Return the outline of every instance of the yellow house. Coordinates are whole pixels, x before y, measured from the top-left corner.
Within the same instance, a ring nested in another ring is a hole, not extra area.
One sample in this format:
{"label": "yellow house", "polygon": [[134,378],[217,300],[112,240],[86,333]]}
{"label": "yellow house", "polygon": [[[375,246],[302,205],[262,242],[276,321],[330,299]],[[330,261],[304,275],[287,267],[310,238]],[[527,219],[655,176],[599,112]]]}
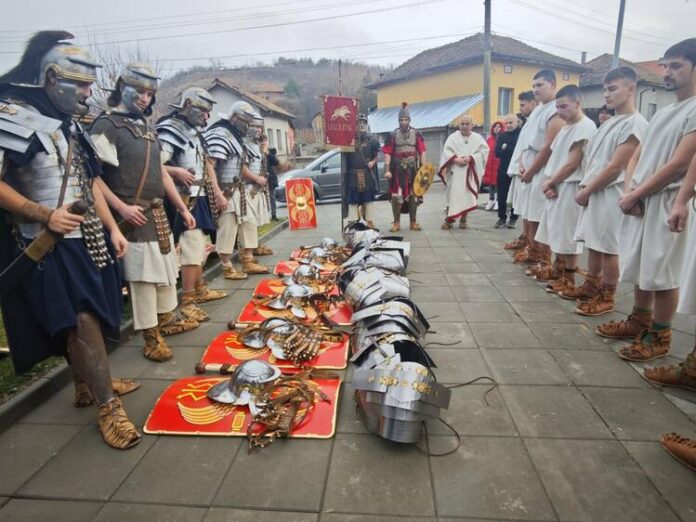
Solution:
{"label": "yellow house", "polygon": [[[422,52],[368,86],[377,90],[377,110],[398,106],[405,100],[412,106],[419,103],[460,98],[483,93],[483,35],[479,33],[456,42]],[[573,83],[579,84],[579,75],[588,69],[575,62],[540,50],[512,38],[493,35],[492,42],[490,114],[493,121],[518,110],[517,95],[531,89],[533,75],[541,68],[550,68],[556,72],[558,87]],[[479,103],[467,111],[479,126],[483,123],[483,103]],[[456,119],[443,124],[456,125],[460,114]],[[393,121],[392,128],[396,127],[399,122]],[[412,123],[418,128],[417,121]],[[381,132],[373,128],[372,132]]]}

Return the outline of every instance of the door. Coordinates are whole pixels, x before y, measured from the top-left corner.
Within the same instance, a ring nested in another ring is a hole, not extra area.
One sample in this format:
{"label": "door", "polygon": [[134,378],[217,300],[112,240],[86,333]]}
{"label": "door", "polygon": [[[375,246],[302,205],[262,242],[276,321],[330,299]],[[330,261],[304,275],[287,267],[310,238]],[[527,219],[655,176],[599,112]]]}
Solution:
{"label": "door", "polygon": [[333,155],[328,158],[318,166],[318,171],[314,176],[315,182],[320,186],[320,196],[323,198],[340,198],[341,180],[341,156],[338,150]]}

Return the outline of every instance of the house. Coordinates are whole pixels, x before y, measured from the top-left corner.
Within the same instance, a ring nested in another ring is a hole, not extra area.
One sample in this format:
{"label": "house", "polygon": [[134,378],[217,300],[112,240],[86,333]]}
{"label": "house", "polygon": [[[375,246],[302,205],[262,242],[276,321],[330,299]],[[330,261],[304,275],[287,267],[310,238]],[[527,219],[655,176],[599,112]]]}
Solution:
{"label": "house", "polygon": [[[637,72],[638,82],[636,96],[636,108],[648,121],[657,110],[675,101],[674,94],[665,89],[661,74],[657,74],[650,68],[620,58],[619,65],[633,68]],[[603,54],[584,64],[591,69],[580,77],[580,87],[583,94],[583,106],[589,117],[605,103],[603,95],[603,79],[606,73],[612,69],[612,54]]]}
{"label": "house", "polygon": [[[412,114],[412,125],[423,132],[428,148],[428,160],[437,162],[446,137],[456,127],[461,116],[468,112],[480,126],[483,122],[483,34],[479,33],[459,41],[425,51],[413,57],[367,86],[377,91],[377,110],[370,114],[370,128],[373,133],[389,132],[398,126],[397,113],[402,101],[408,101]],[[541,68],[550,68],[556,72],[559,87],[572,83],[578,84],[580,74],[586,71],[584,67],[573,61],[537,49],[515,39],[498,35],[492,35],[490,113],[493,122],[518,109],[517,97],[519,93],[531,89],[533,75]]]}
{"label": "house", "polygon": [[294,146],[295,142],[293,121],[296,116],[269,100],[245,90],[228,81],[217,78],[206,89],[217,103],[216,110],[211,114],[210,125],[220,118],[219,113],[227,112],[232,103],[241,100],[248,102],[258,112],[264,117],[265,132],[268,137],[269,147],[277,149],[278,158],[282,161],[294,156]]}
{"label": "house", "polygon": [[259,83],[253,83],[247,86],[247,90],[257,95],[274,103],[276,103],[285,97],[285,90],[283,85],[271,82],[261,82]]}

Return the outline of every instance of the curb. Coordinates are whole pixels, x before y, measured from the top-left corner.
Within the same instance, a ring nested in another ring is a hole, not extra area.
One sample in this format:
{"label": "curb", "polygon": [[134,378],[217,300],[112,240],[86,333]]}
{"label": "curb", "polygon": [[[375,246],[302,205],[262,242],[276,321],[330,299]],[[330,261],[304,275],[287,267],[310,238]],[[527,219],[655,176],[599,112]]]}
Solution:
{"label": "curb", "polygon": [[[0,406],[0,434],[21,418],[54,395],[72,381],[72,373],[67,363],[63,363],[29,385]],[[126,340],[134,335],[133,322],[131,318],[120,326],[120,342],[107,342],[107,353],[111,353],[118,348],[122,340]],[[289,222],[286,220],[278,224],[259,239],[259,243],[266,242],[277,235],[289,226]],[[222,266],[219,259],[204,271],[203,276],[206,280],[211,280],[222,273]]]}

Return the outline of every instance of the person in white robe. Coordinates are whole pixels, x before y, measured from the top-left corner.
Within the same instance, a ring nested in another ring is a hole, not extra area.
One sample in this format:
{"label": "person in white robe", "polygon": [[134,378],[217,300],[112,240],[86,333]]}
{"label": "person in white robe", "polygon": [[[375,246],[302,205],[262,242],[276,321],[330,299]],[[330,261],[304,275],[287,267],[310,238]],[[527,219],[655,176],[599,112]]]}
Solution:
{"label": "person in white robe", "polygon": [[[668,225],[668,217],[689,165],[696,151],[696,39],[689,39],[671,47],[665,54],[663,76],[665,87],[676,95],[677,101],[657,111],[649,123],[644,142],[631,160],[626,175],[625,194],[619,202],[623,214],[619,244],[619,254],[621,281],[634,284],[634,312],[625,321],[606,323],[598,327],[598,334],[611,338],[634,338],[632,344],[619,349],[619,356],[625,360],[643,362],[667,355],[671,347],[671,322],[679,301],[679,290],[688,234],[672,232]],[[684,223],[684,232],[688,232],[691,218]]]}
{"label": "person in white robe", "polygon": [[467,228],[466,215],[477,207],[479,190],[489,151],[489,147],[485,139],[478,134],[473,132],[473,119],[466,114],[460,121],[460,130],[453,133],[447,138],[442,153],[438,174],[446,186],[446,199],[447,203],[446,218],[442,226],[443,229],[451,229],[454,222],[460,218],[460,228]]}
{"label": "person in white robe", "polygon": [[575,237],[588,248],[588,268],[583,284],[571,291],[563,292],[560,297],[579,300],[576,312],[581,315],[596,316],[614,311],[614,297],[619,277],[619,237],[622,214],[618,203],[623,193],[625,170],[633,154],[644,137],[648,124],[644,117],[636,110],[634,101],[637,82],[636,72],[631,67],[621,66],[608,72],[604,79],[604,94],[608,109],[615,111],[615,115],[605,121],[588,144],[584,157],[584,176],[580,184],[580,189],[575,199],[581,210]]}
{"label": "person in white robe", "polygon": [[560,293],[574,288],[577,257],[582,251],[582,247],[574,238],[580,211],[574,199],[578,189],[578,185],[583,176],[582,163],[585,145],[596,131],[596,125],[582,111],[579,87],[571,84],[560,89],[556,95],[557,114],[567,124],[558,132],[551,145],[552,152],[544,171],[544,176],[540,189],[546,198],[545,205],[535,238],[538,243],[547,245],[557,258],[555,265],[540,264],[537,269],[530,269],[529,273],[535,275],[538,280],[553,280],[546,289],[554,293]]}

